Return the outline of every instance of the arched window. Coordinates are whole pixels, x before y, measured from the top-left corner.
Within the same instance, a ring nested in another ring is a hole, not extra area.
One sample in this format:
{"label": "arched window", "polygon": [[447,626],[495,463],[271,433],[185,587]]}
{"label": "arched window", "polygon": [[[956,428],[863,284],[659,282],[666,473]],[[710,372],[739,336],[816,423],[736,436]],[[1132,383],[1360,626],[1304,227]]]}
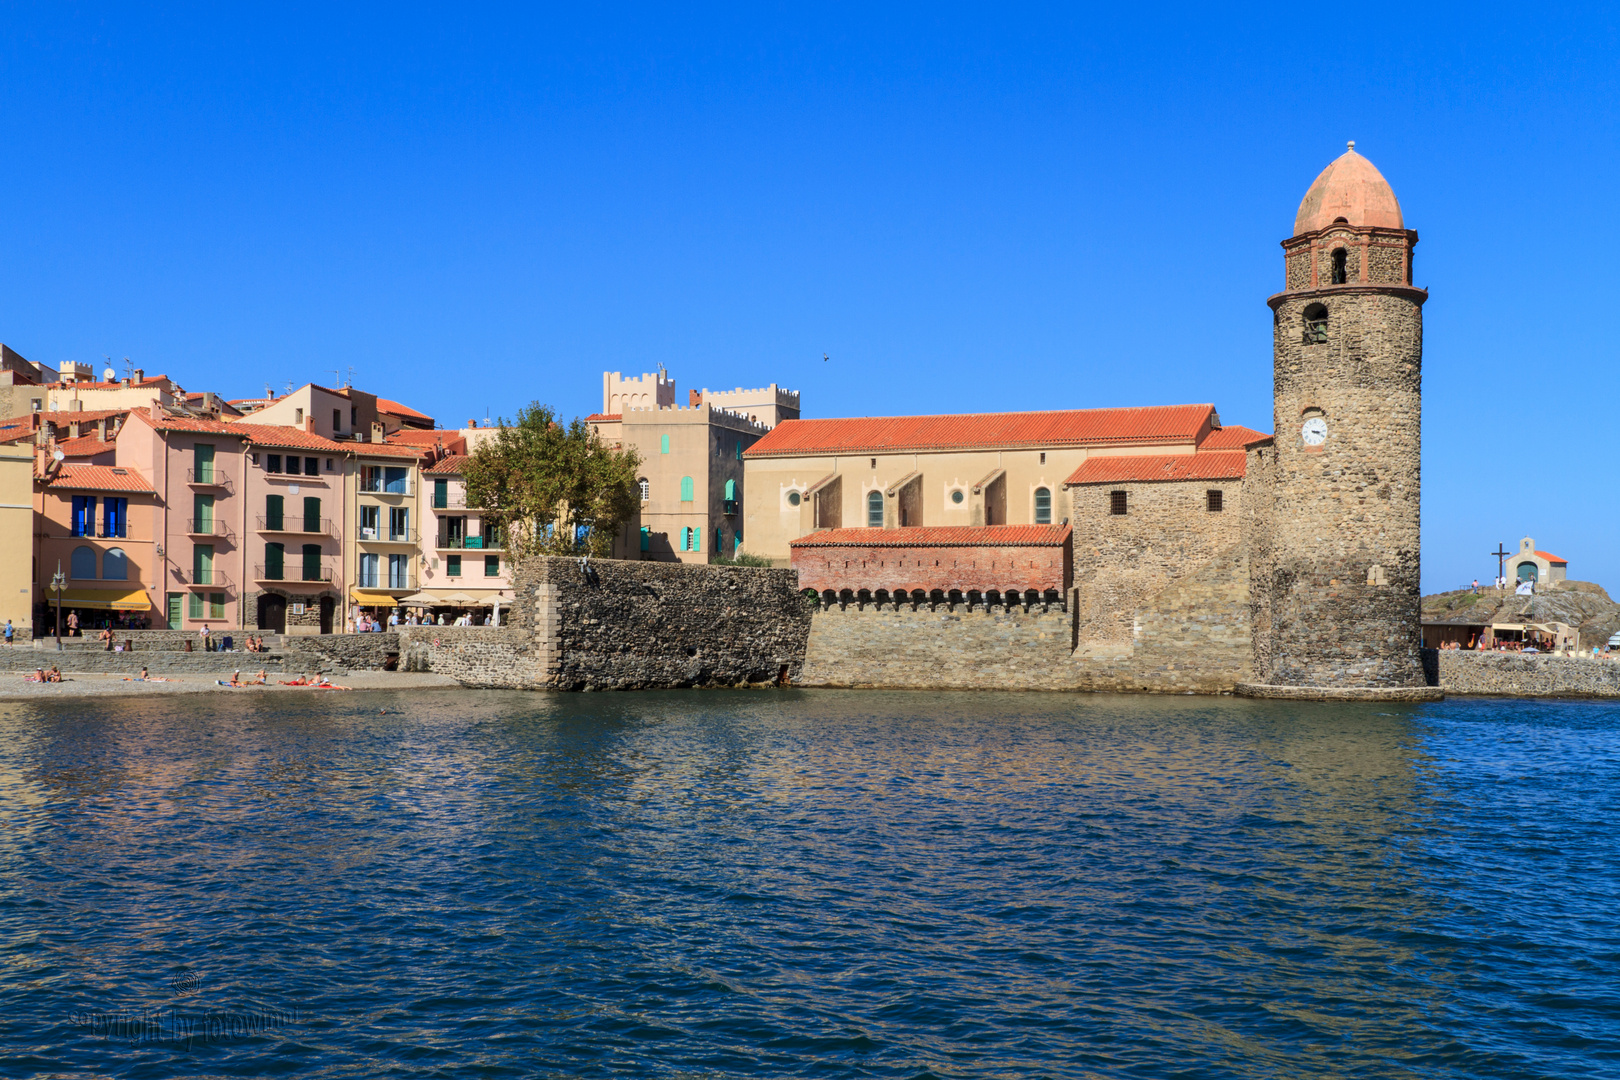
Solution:
{"label": "arched window", "polygon": [[112,548],[104,553],[102,565],[102,577],[107,580],[116,580],[121,581],[128,580],[128,562],[126,554],[122,549]]}
{"label": "arched window", "polygon": [[650,482],[645,478],[640,478],[638,482],[640,500],[644,502],[650,500]]}
{"label": "arched window", "polygon": [[1332,284],[1347,284],[1347,249],[1341,247],[1334,250],[1331,257],[1332,261],[1331,280]]}
{"label": "arched window", "polygon": [[1303,313],[1305,325],[1303,341],[1306,345],[1324,343],[1328,340],[1328,310],[1324,305],[1316,303],[1307,306]]}
{"label": "arched window", "polygon": [[682,502],[689,502],[694,501],[694,485],[693,478],[689,476],[683,476],[681,480],[680,497]]}
{"label": "arched window", "polygon": [[867,497],[868,527],[882,528],[884,521],[883,493],[878,490],[872,490]]}
{"label": "arched window", "polygon": [[1047,487],[1040,487],[1035,490],[1034,499],[1035,524],[1051,524],[1052,518],[1051,493]]}
{"label": "arched window", "polygon": [[689,551],[691,542],[690,538],[691,530],[687,527],[682,527],[681,532],[681,539],[680,550],[685,551]]}
{"label": "arched window", "polygon": [[790,506],[797,507],[802,503],[802,496],[800,492],[796,490],[790,490],[787,495],[787,500]]}
{"label": "arched window", "polygon": [[733,478],[725,481],[724,490],[724,500],[736,500],[736,482]]}
{"label": "arched window", "polygon": [[96,553],[91,547],[81,546],[74,549],[71,556],[71,577],[77,579],[96,579]]}

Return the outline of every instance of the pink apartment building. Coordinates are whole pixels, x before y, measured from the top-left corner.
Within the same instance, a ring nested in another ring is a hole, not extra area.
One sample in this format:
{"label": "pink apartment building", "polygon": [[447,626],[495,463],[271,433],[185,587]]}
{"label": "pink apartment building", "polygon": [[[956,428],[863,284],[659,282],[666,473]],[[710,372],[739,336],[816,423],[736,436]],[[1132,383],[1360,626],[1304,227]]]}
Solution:
{"label": "pink apartment building", "polygon": [[467,456],[460,454],[445,457],[424,469],[426,515],[423,547],[433,553],[426,557],[421,583],[423,602],[442,607],[509,605],[513,598],[510,562],[504,539],[499,532],[485,525],[479,508],[467,504],[465,481],[462,472]]}

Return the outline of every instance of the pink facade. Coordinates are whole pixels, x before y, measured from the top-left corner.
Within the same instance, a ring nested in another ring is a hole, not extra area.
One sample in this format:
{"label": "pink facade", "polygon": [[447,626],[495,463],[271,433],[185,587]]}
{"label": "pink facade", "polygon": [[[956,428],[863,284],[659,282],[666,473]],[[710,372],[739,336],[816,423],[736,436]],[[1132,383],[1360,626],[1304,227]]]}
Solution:
{"label": "pink facade", "polygon": [[510,557],[503,539],[494,530],[486,530],[479,508],[467,506],[465,482],[460,470],[467,459],[465,455],[451,455],[424,470],[424,523],[423,548],[432,552],[422,573],[422,591],[441,598],[461,594],[483,601],[499,601],[504,605],[512,599]]}

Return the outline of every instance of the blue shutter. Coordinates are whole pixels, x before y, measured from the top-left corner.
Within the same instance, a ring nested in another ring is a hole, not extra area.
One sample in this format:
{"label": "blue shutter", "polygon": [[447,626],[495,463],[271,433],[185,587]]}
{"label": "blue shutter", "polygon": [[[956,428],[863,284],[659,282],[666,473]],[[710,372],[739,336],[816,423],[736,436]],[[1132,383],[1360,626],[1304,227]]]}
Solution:
{"label": "blue shutter", "polygon": [[681,480],[681,501],[686,502],[694,501],[694,482],[692,477],[688,476],[684,476]]}

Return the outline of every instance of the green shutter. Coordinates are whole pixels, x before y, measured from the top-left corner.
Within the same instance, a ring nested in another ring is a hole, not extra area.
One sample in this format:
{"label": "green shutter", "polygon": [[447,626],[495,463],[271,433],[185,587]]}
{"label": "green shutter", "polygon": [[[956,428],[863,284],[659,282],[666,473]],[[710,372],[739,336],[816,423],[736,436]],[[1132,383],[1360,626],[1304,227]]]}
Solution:
{"label": "green shutter", "polygon": [[736,481],[733,479],[729,479],[725,482],[724,495],[725,500],[736,500]]}
{"label": "green shutter", "polygon": [[661,436],[661,453],[666,454],[670,453],[670,437],[667,433]]}
{"label": "green shutter", "polygon": [[219,620],[225,617],[225,610],[226,594],[216,592],[208,594],[210,611],[209,618]]}
{"label": "green shutter", "polygon": [[448,507],[448,481],[444,479],[435,479],[434,484],[433,507],[437,509],[443,509]]}
{"label": "green shutter", "polygon": [[176,593],[168,593],[166,599],[166,609],[168,629],[173,630],[178,630],[182,628],[182,594]]}
{"label": "green shutter", "polygon": [[643,526],[640,530],[640,551],[650,551],[650,527]]}
{"label": "green shutter", "polygon": [[195,444],[194,449],[194,474],[196,482],[203,483],[212,483],[214,478],[215,446],[210,444]]}
{"label": "green shutter", "polygon": [[321,533],[321,499],[317,497],[305,497],[303,501],[303,510],[304,516],[303,531],[307,533]]}
{"label": "green shutter", "polygon": [[320,566],[321,548],[320,544],[303,544],[302,549],[302,580],[307,581],[320,581]]}
{"label": "green shutter", "polygon": [[681,480],[681,501],[686,502],[694,501],[694,485],[693,478],[689,476],[684,476]]}
{"label": "green shutter", "polygon": [[485,557],[485,577],[495,577],[499,576],[499,556],[489,555]]}
{"label": "green shutter", "polygon": [[203,597],[201,593],[193,592],[189,594],[188,612],[188,616],[193,619],[199,619],[203,617],[204,610],[203,601]]}
{"label": "green shutter", "polygon": [[196,533],[211,533],[213,528],[215,497],[210,494],[199,494],[194,496],[194,523],[192,531]]}
{"label": "green shutter", "polygon": [[264,576],[266,580],[283,580],[284,574],[284,560],[285,548],[283,543],[267,543],[265,547],[265,572]]}
{"label": "green shutter", "polygon": [[284,526],[284,497],[280,495],[266,495],[266,526],[267,530],[281,531]]}

